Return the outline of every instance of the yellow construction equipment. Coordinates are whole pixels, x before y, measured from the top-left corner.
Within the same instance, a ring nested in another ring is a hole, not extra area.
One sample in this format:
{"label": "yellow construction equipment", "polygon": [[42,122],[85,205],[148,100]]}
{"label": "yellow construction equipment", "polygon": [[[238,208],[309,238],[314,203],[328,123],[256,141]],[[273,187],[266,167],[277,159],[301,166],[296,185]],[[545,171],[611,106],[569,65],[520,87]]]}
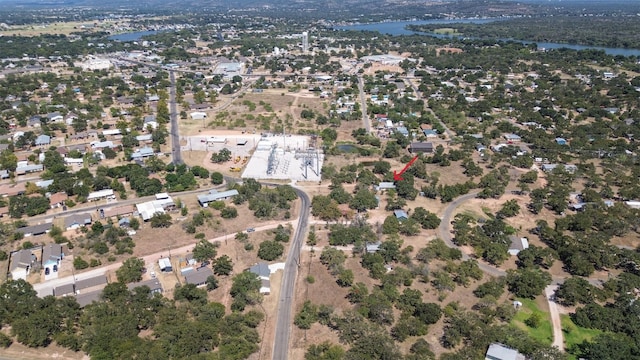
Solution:
{"label": "yellow construction equipment", "polygon": [[234,161],[236,163],[240,162],[241,158],[240,156],[237,156]]}
{"label": "yellow construction equipment", "polygon": [[232,172],[240,172],[241,170],[241,168],[239,167],[231,167],[230,170]]}
{"label": "yellow construction equipment", "polygon": [[246,164],[248,161],[249,157],[247,156],[246,155],[243,159],[242,164]]}

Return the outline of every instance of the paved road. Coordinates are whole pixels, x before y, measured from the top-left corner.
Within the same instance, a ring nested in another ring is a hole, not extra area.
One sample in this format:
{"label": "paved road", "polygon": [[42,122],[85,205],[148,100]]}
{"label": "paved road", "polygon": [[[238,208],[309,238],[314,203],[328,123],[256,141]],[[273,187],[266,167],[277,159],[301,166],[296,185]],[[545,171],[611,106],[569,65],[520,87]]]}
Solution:
{"label": "paved road", "polygon": [[183,162],[181,155],[181,150],[179,134],[178,117],[176,99],[176,87],[175,74],[174,70],[169,72],[170,77],[169,102],[169,106],[171,126],[170,134],[171,134],[172,153],[173,163],[176,164],[182,164]]}
{"label": "paved road", "polygon": [[278,307],[276,330],[272,355],[272,359],[277,360],[286,360],[288,356],[290,337],[290,333],[292,325],[292,319],[291,315],[294,295],[295,282],[299,263],[299,257],[305,231],[308,223],[310,200],[307,194],[302,190],[295,188],[297,193],[301,200],[301,210],[291,247],[287,256],[280,292],[280,297]]}
{"label": "paved road", "polygon": [[369,117],[368,117],[366,100],[364,90],[364,83],[362,75],[358,75],[358,85],[361,105],[362,117],[364,127],[368,133],[369,132],[371,131],[371,126]]}

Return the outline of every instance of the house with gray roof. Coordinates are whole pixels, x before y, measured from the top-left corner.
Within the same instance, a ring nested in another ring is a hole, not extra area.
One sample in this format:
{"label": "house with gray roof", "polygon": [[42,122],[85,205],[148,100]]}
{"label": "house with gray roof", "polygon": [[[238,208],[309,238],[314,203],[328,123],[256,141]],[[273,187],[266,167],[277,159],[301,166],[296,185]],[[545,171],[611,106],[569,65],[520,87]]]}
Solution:
{"label": "house with gray roof", "polygon": [[88,213],[82,213],[80,214],[74,214],[69,216],[65,218],[65,226],[66,230],[71,230],[76,229],[83,226],[91,225],[92,221],[91,215]]}
{"label": "house with gray roof", "polygon": [[270,294],[270,277],[271,271],[268,264],[262,262],[250,267],[249,271],[257,276],[261,281],[261,287],[259,291],[262,294],[266,294],[266,295]]}
{"label": "house with gray roof", "polygon": [[51,141],[51,137],[48,135],[46,135],[42,134],[37,137],[35,141],[35,146],[41,146],[50,145]]}
{"label": "house with gray roof", "polygon": [[139,159],[143,159],[149,157],[156,155],[155,154],[152,148],[148,147],[144,147],[134,151],[131,155],[131,159],[134,160]]}
{"label": "house with gray roof", "polygon": [[32,165],[28,165],[18,166],[15,171],[16,175],[23,175],[28,173],[39,172],[44,170],[44,166],[41,164],[34,164]]}
{"label": "house with gray roof", "polygon": [[43,234],[48,233],[51,229],[53,224],[49,223],[43,223],[45,224],[41,224],[30,226],[18,228],[14,231],[22,233],[25,237],[42,235]]}
{"label": "house with gray roof", "polygon": [[194,284],[199,287],[200,286],[204,286],[208,277],[214,275],[212,269],[208,267],[201,267],[196,270],[190,271],[184,274],[186,284]]}
{"label": "house with gray roof", "polygon": [[73,283],[68,283],[70,284],[66,284],[58,286],[53,289],[53,295],[56,296],[62,296],[71,295],[75,294],[75,287]]}
{"label": "house with gray roof", "polygon": [[44,247],[41,261],[44,268],[53,265],[59,265],[60,261],[62,260],[64,255],[62,250],[62,246],[60,244],[50,243]]}
{"label": "house with gray roof", "polygon": [[216,190],[212,190],[208,193],[199,195],[197,196],[199,204],[203,207],[210,202],[224,200],[228,199],[239,194],[236,189],[228,190],[227,191],[219,192]]}
{"label": "house with gray roof", "polygon": [[160,295],[163,291],[163,289],[161,284],[157,278],[147,280],[139,282],[127,284],[127,287],[130,291],[136,288],[146,286],[150,289],[151,294],[159,293]]}
{"label": "house with gray roof", "polygon": [[85,293],[79,293],[75,295],[76,299],[76,300],[82,309],[83,308],[95,302],[100,302],[102,299],[102,295],[103,289],[99,289],[97,290]]}
{"label": "house with gray roof", "polygon": [[11,260],[9,270],[11,274],[13,280],[21,279],[25,280],[33,265],[36,259],[35,254],[34,256],[30,250],[19,250],[21,251],[14,252],[11,256]]}
{"label": "house with gray roof", "polygon": [[485,356],[485,360],[526,360],[525,355],[521,354],[516,350],[508,347],[502,344],[495,343],[490,344]]}
{"label": "house with gray roof", "polygon": [[80,291],[90,289],[101,287],[103,288],[107,283],[107,278],[103,275],[95,277],[76,281],[75,287],[78,294]]}

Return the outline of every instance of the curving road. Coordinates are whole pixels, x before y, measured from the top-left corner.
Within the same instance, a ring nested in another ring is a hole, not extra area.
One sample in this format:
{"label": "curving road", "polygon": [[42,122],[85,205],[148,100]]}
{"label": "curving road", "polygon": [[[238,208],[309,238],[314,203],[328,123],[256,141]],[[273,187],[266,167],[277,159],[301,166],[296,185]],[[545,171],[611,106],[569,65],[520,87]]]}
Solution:
{"label": "curving road", "polygon": [[302,189],[294,188],[301,200],[301,209],[293,239],[286,261],[284,271],[280,292],[280,296],[277,313],[276,331],[272,355],[272,359],[277,360],[286,360],[288,356],[290,337],[292,322],[291,316],[293,303],[295,283],[299,262],[299,257],[305,231],[308,224],[310,201],[309,197]]}

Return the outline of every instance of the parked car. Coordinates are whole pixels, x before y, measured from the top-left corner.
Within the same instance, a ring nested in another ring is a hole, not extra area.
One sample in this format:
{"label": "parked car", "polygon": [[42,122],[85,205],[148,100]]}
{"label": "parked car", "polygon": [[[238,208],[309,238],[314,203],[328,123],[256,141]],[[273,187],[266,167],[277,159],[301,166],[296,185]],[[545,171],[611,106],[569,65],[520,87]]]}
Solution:
{"label": "parked car", "polygon": [[249,233],[255,232],[255,228],[249,228],[246,230],[248,234]]}
{"label": "parked car", "polygon": [[200,266],[201,267],[205,267],[209,265],[210,263],[210,261],[206,260],[202,262]]}
{"label": "parked car", "polygon": [[58,271],[58,267],[55,263],[53,266],[53,272],[57,272]]}
{"label": "parked car", "polygon": [[47,266],[47,268],[45,268],[45,275],[49,275],[50,274],[50,270]]}

